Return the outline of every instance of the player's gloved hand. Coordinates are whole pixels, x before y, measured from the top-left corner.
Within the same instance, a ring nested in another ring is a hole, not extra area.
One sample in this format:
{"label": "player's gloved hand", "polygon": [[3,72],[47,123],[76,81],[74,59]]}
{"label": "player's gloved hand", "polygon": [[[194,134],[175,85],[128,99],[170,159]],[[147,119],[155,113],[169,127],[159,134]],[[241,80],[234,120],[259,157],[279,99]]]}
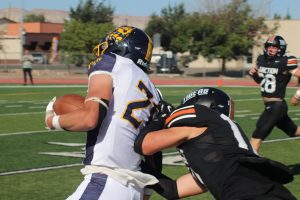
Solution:
{"label": "player's gloved hand", "polygon": [[56,97],[53,97],[49,102],[46,108],[45,114],[45,118],[46,128],[49,129],[48,122],[47,124],[47,119],[51,116],[55,116],[56,114],[54,111],[53,106],[56,100]]}
{"label": "player's gloved hand", "polygon": [[258,70],[256,66],[252,67],[249,71],[249,75],[253,76],[253,75],[257,73]]}
{"label": "player's gloved hand", "polygon": [[167,117],[170,113],[174,111],[174,109],[175,109],[173,105],[163,100],[161,100],[158,105],[159,113],[158,112],[158,117],[163,118]]}

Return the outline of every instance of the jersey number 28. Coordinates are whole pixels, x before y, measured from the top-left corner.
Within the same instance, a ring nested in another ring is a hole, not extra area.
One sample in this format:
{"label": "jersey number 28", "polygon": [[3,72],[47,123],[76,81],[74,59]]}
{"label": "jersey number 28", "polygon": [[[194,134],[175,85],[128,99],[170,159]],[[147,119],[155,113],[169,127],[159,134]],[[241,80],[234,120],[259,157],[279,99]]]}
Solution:
{"label": "jersey number 28", "polygon": [[271,93],[275,92],[276,88],[276,78],[275,76],[271,74],[267,74],[259,73],[259,75],[262,79],[261,84],[260,82],[261,88],[261,90],[262,92]]}

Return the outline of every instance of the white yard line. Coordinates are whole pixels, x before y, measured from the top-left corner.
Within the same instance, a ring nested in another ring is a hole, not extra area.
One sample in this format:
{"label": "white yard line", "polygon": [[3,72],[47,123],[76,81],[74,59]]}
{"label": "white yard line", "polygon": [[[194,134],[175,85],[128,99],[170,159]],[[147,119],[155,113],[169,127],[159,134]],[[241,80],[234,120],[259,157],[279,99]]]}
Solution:
{"label": "white yard line", "polygon": [[25,112],[23,113],[12,113],[0,114],[0,118],[2,116],[11,116],[22,115],[26,115],[37,114],[46,113],[44,112]]}
{"label": "white yard line", "polygon": [[29,106],[29,109],[44,108],[46,107],[44,106]]}
{"label": "white yard line", "polygon": [[[63,87],[72,88],[80,87],[78,88],[87,87],[87,85],[35,85],[33,86],[26,86],[26,88],[65,88]],[[24,88],[24,86],[12,85],[1,85],[0,88]]]}
{"label": "white yard line", "polygon": [[0,137],[7,136],[22,135],[30,134],[39,133],[55,132],[58,132],[55,130],[41,130],[39,131],[30,131],[20,132],[4,133],[0,133]]}
{"label": "white yard line", "polygon": [[252,111],[250,110],[238,110],[234,112],[238,113],[248,113]]}
{"label": "white yard line", "polygon": [[71,164],[58,166],[48,167],[34,169],[22,170],[7,172],[0,173],[0,176],[11,175],[27,173],[33,172],[48,171],[46,170],[59,169],[72,167],[79,166],[83,166],[83,164],[81,163],[77,163],[75,164]]}
{"label": "white yard line", "polygon": [[300,139],[300,137],[292,137],[290,138],[276,139],[263,141],[263,143],[269,143],[280,142],[285,141],[296,140]]}
{"label": "white yard line", "polygon": [[22,107],[24,105],[6,105],[3,107],[9,108],[13,108]]}

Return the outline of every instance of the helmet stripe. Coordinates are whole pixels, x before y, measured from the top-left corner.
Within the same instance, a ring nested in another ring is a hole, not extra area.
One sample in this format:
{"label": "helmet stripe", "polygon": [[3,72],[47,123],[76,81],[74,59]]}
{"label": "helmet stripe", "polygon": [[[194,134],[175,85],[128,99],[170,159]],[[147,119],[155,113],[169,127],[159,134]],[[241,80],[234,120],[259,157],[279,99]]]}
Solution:
{"label": "helmet stripe", "polygon": [[273,43],[274,40],[276,36],[275,35],[271,36],[268,40],[268,42]]}
{"label": "helmet stripe", "polygon": [[145,58],[148,62],[150,62],[152,54],[153,46],[152,40],[147,34],[148,39],[148,43],[147,52]]}

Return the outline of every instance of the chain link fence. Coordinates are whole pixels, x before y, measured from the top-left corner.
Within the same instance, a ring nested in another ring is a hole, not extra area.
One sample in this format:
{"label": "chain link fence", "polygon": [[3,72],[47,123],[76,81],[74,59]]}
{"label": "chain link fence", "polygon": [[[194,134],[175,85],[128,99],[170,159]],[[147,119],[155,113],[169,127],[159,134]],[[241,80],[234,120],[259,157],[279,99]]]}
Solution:
{"label": "chain link fence", "polygon": [[[184,56],[169,59],[173,62],[167,62],[170,61],[162,55],[154,54],[152,58],[151,69],[151,73],[158,74],[176,74],[182,76],[188,75],[193,76],[205,77],[214,76],[219,76],[221,71],[221,63],[219,60],[215,60],[212,62],[208,62],[203,59],[200,61],[194,60],[189,60]],[[64,53],[60,52],[58,55],[54,56],[50,54],[42,52],[30,52],[33,57],[33,70],[61,70],[65,72],[72,73],[87,73],[87,67],[90,61],[94,59],[94,54]],[[237,61],[233,61],[227,62],[226,74],[221,74],[223,75],[237,77],[244,77],[247,73],[249,69],[252,65],[252,57],[247,57],[243,56]],[[21,61],[14,58],[19,58],[19,53],[10,53],[0,52],[0,70],[4,71],[8,71],[21,69]]]}

